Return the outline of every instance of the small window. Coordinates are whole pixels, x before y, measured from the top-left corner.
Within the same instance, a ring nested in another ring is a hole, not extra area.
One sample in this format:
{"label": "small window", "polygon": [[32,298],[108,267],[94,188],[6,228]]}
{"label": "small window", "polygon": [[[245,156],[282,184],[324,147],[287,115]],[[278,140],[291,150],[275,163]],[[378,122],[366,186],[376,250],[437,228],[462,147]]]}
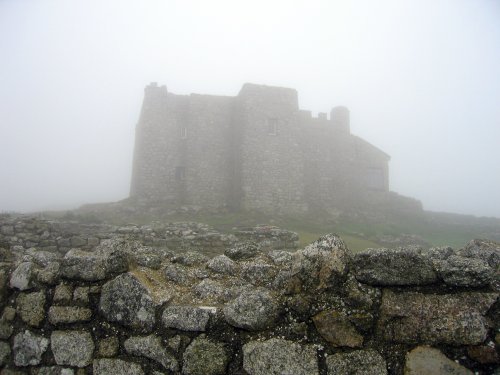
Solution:
{"label": "small window", "polygon": [[182,127],[181,130],[181,139],[187,139],[188,135],[187,134],[187,129],[186,127]]}
{"label": "small window", "polygon": [[176,181],[184,181],[185,179],[185,167],[181,166],[177,167],[176,166],[175,173],[175,177]]}
{"label": "small window", "polygon": [[268,134],[271,135],[277,135],[278,129],[278,120],[274,118],[270,118],[267,122],[268,126]]}

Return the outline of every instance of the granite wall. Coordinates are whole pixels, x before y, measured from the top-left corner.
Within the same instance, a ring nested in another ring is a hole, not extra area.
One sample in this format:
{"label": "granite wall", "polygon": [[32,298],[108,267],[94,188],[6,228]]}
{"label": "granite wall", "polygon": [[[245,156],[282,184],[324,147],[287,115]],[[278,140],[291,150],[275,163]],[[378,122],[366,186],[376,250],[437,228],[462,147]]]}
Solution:
{"label": "granite wall", "polygon": [[224,254],[212,258],[195,251],[177,253],[119,237],[104,240],[91,251],[72,249],[64,255],[35,248],[28,250],[17,247],[1,249],[0,278],[0,364],[3,374],[256,374],[490,374],[499,372],[500,321],[498,295],[499,287],[500,244],[475,239],[461,249],[439,248],[424,250],[414,247],[394,249],[372,249],[353,255],[337,235],[327,235],[303,249],[292,253],[280,250],[263,250],[251,242],[237,243],[225,249]]}

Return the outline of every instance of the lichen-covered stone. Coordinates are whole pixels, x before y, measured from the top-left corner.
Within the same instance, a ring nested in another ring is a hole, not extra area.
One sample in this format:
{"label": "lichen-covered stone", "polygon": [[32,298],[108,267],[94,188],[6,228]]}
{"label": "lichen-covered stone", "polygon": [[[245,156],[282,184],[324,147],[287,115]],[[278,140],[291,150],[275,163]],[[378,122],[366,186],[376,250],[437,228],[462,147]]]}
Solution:
{"label": "lichen-covered stone", "polygon": [[[73,369],[69,368],[64,368],[60,366],[43,366],[45,367],[35,368],[37,369],[32,369],[32,375],[74,375],[75,373]],[[77,373],[77,375],[79,375],[82,373]]]}
{"label": "lichen-covered stone", "polygon": [[347,276],[351,260],[351,255],[342,239],[337,234],[328,234],[323,236],[305,248],[292,254],[292,274],[295,280],[290,280],[293,282],[298,282],[299,292],[301,288],[307,290],[321,289],[325,289],[336,286],[344,281]]}
{"label": "lichen-covered stone", "polygon": [[237,264],[231,259],[225,255],[220,255],[213,258],[207,262],[207,267],[211,270],[216,273],[222,274],[233,275],[236,271]]}
{"label": "lichen-covered stone", "polygon": [[231,297],[231,291],[226,287],[219,282],[211,279],[203,279],[200,283],[193,287],[193,290],[196,296],[197,296],[203,300],[218,302],[223,302],[228,301]]}
{"label": "lichen-covered stone", "polygon": [[11,288],[15,288],[22,291],[30,289],[33,287],[33,274],[35,266],[34,262],[23,262],[11,273],[10,284]]}
{"label": "lichen-covered stone", "polygon": [[119,359],[104,359],[95,359],[93,362],[93,375],[108,375],[112,374],[129,375],[144,375],[144,372],[139,364],[132,362]]}
{"label": "lichen-covered stone", "polygon": [[323,338],[333,346],[338,347],[345,347],[358,348],[363,346],[363,337],[357,330],[355,326],[351,323],[346,315],[338,311],[328,310],[318,314],[313,317],[313,321],[318,331]]}
{"label": "lichen-covered stone", "polygon": [[242,278],[254,285],[259,286],[268,286],[273,280],[277,273],[275,267],[269,264],[261,262],[250,262],[243,265],[241,274]]}
{"label": "lichen-covered stone", "polygon": [[10,345],[6,342],[0,341],[0,367],[2,367],[6,364],[9,357],[11,353]]}
{"label": "lichen-covered stone", "polygon": [[233,260],[237,260],[248,259],[252,258],[256,256],[260,253],[259,246],[254,242],[248,241],[246,242],[240,242],[235,244],[231,247],[225,250],[224,255],[225,255]]}
{"label": "lichen-covered stone", "polygon": [[51,306],[48,311],[48,315],[50,323],[54,325],[81,322],[89,321],[91,319],[92,313],[91,309],[75,306]]}
{"label": "lichen-covered stone", "polygon": [[226,321],[233,326],[253,331],[273,326],[279,314],[279,307],[275,299],[269,291],[263,288],[257,288],[242,292],[239,296],[225,305],[223,310]]}
{"label": "lichen-covered stone", "polygon": [[478,345],[486,339],[488,331],[488,325],[484,316],[488,310],[498,298],[498,293],[464,293],[441,295],[412,292],[397,293],[389,290],[384,290],[380,311],[380,317],[378,323],[377,334],[388,341],[400,343],[419,344]]}
{"label": "lichen-covered stone", "polygon": [[195,306],[169,306],[165,308],[162,317],[162,323],[167,328],[174,328],[186,331],[205,331],[211,315],[212,311],[210,308],[199,307]]}
{"label": "lichen-covered stone", "polygon": [[98,355],[101,357],[112,357],[116,355],[118,351],[119,347],[119,341],[117,337],[115,336],[111,336],[109,337],[103,338],[99,340]]}
{"label": "lichen-covered stone", "polygon": [[109,322],[115,322],[137,329],[147,332],[151,331],[155,323],[155,306],[152,298],[147,288],[135,277],[129,273],[125,273],[108,282],[103,286],[99,306],[99,310]]}
{"label": "lichen-covered stone", "polygon": [[404,247],[406,248],[388,249],[368,249],[356,254],[353,259],[354,273],[357,280],[371,285],[390,286],[417,285],[423,285],[435,283],[439,280],[436,272],[430,259],[423,249],[416,247]]}
{"label": "lichen-covered stone", "polygon": [[266,341],[251,341],[243,346],[243,368],[251,375],[281,375],[285,374],[302,375],[319,375],[317,352],[315,348],[311,345],[301,345],[291,341],[274,338]]}
{"label": "lichen-covered stone", "polygon": [[60,274],[60,262],[51,262],[47,264],[47,265],[40,269],[35,269],[35,275],[37,280],[42,283],[50,285],[54,285],[59,280]]}
{"label": "lichen-covered stone", "polygon": [[[88,281],[93,281],[104,280],[114,273],[125,272],[128,267],[128,262],[126,253],[114,250],[113,247],[99,251],[89,252],[76,249],[71,249],[65,256],[62,261],[61,270],[61,274],[65,277],[71,279],[78,279]],[[113,244],[113,242],[108,242],[104,241],[100,246],[104,246],[107,244]]]}
{"label": "lichen-covered stone", "polygon": [[26,293],[20,293],[16,299],[17,311],[22,320],[31,326],[38,327],[43,320],[45,315],[44,307],[46,298],[45,299],[45,294],[42,290],[38,292]]}
{"label": "lichen-covered stone", "polygon": [[202,335],[194,339],[186,349],[183,356],[183,364],[182,373],[188,375],[222,375],[226,373],[226,368],[229,361],[229,358],[224,344],[210,340]]}
{"label": "lichen-covered stone", "polygon": [[170,264],[165,267],[164,274],[166,279],[180,285],[186,285],[192,281],[192,277],[184,266],[177,264]]}
{"label": "lichen-covered stone", "polygon": [[207,256],[199,252],[195,251],[189,251],[187,252],[176,257],[175,257],[174,261],[177,263],[187,266],[191,266],[200,265],[206,263],[209,259]]}
{"label": "lichen-covered stone", "polygon": [[61,304],[70,302],[72,298],[73,289],[72,286],[64,283],[60,283],[62,284],[57,285],[54,291],[53,302],[57,303],[61,303]]}
{"label": "lichen-covered stone", "polygon": [[406,360],[404,372],[405,375],[439,374],[442,375],[473,375],[473,372],[446,357],[442,352],[437,349],[425,346],[419,346],[406,354]]}
{"label": "lichen-covered stone", "polygon": [[79,367],[84,367],[88,365],[92,362],[94,347],[94,342],[89,332],[83,331],[54,331],[51,336],[51,347],[55,360],[58,365],[65,365]]}
{"label": "lichen-covered stone", "polygon": [[452,286],[471,287],[479,287],[487,285],[492,281],[494,275],[494,271],[484,260],[477,258],[469,258],[454,255],[449,257],[444,260],[434,260],[433,264],[439,275],[445,283]]}
{"label": "lichen-covered stone", "polygon": [[18,333],[14,338],[13,342],[14,362],[16,366],[31,366],[40,364],[43,353],[47,350],[49,344],[49,340],[27,330],[24,332]]}
{"label": "lichen-covered stone", "polygon": [[495,242],[486,240],[476,239],[471,241],[462,249],[458,251],[458,255],[471,258],[476,258],[485,261],[488,265],[494,269],[497,269],[500,265],[500,243]]}
{"label": "lichen-covered stone", "polygon": [[89,302],[89,287],[85,286],[86,287],[76,287],[73,293],[73,301],[77,303],[86,304]]}
{"label": "lichen-covered stone", "polygon": [[338,353],[330,355],[326,358],[327,372],[328,375],[385,375],[388,373],[386,363],[383,357],[376,351],[372,349],[366,350],[357,350],[347,353]]}
{"label": "lichen-covered stone", "polygon": [[178,364],[176,359],[165,349],[159,336],[153,335],[141,336],[131,337],[126,340],[124,344],[127,353],[138,356],[141,356],[155,361],[161,364],[164,368],[173,372],[178,371]]}

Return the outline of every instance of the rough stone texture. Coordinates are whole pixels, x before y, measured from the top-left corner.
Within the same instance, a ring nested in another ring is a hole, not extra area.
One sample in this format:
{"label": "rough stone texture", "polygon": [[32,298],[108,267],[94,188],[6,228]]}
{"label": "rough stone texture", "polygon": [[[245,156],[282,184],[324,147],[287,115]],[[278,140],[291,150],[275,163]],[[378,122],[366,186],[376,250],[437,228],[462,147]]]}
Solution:
{"label": "rough stone texture", "polygon": [[477,258],[485,261],[488,265],[494,269],[497,269],[500,264],[500,244],[496,242],[485,240],[476,239],[469,242],[464,248],[459,251],[459,255],[467,257]]}
{"label": "rough stone texture", "polygon": [[53,302],[56,303],[68,303],[71,301],[72,297],[73,290],[72,286],[71,286],[67,284],[60,284],[56,286],[53,298]]}
{"label": "rough stone texture", "polygon": [[163,345],[160,337],[155,335],[148,335],[150,336],[135,337],[131,337],[125,341],[124,346],[127,352],[133,355],[145,357],[161,364],[166,369],[174,372],[178,370],[178,364],[176,359],[170,354],[166,350]]}
{"label": "rough stone texture", "polygon": [[18,333],[14,338],[13,344],[14,362],[17,366],[23,366],[38,365],[41,361],[42,354],[47,350],[49,344],[49,340],[43,337],[34,334],[27,330],[24,332]]}
{"label": "rough stone texture", "polygon": [[492,268],[484,260],[477,258],[468,258],[460,256],[451,256],[444,260],[437,260],[433,261],[434,266],[440,276],[446,284],[454,286],[471,287],[479,287],[488,285],[493,280],[494,272]]}
{"label": "rough stone texture", "polygon": [[269,291],[263,288],[256,289],[242,292],[237,298],[231,301],[224,306],[223,310],[226,321],[233,326],[250,330],[257,330],[272,326],[279,315],[279,307],[275,298],[271,295]]}
{"label": "rough stone texture", "polygon": [[431,261],[423,249],[416,247],[406,247],[408,248],[386,249],[368,249],[358,253],[354,257],[353,263],[355,268],[354,272],[357,279],[362,282],[373,285],[389,286],[392,285],[424,285],[438,282],[438,276],[434,269]]}
{"label": "rough stone texture", "polygon": [[117,337],[113,336],[110,337],[99,339],[99,343],[98,354],[101,357],[112,357],[116,355],[118,351],[119,347],[119,341]]}
{"label": "rough stone texture", "polygon": [[197,284],[193,289],[194,293],[202,299],[205,300],[224,302],[229,300],[231,297],[231,292],[223,285],[219,282],[210,279],[206,279]]}
{"label": "rough stone texture", "polygon": [[23,262],[15,269],[11,276],[10,280],[10,284],[11,288],[16,288],[22,291],[30,289],[33,287],[33,273],[35,265],[31,262]]}
{"label": "rough stone texture", "polygon": [[337,311],[324,311],[313,317],[313,321],[319,333],[324,339],[335,347],[345,347],[358,348],[363,346],[363,337],[349,320],[347,316]]}
{"label": "rough stone texture", "polygon": [[126,252],[121,249],[115,249],[114,247],[119,240],[113,241],[109,239],[100,244],[100,249],[93,252],[88,252],[77,249],[73,249],[68,252],[63,259],[61,270],[63,276],[70,279],[78,279],[90,281],[102,280],[108,278],[111,274],[125,271],[128,267],[128,262]]}
{"label": "rough stone texture", "polygon": [[45,312],[44,308],[45,302],[45,294],[43,290],[39,292],[27,293],[20,293],[16,299],[17,311],[23,321],[32,326],[38,327],[43,320],[45,316]]}
{"label": "rough stone texture", "polygon": [[207,263],[207,267],[214,272],[218,273],[223,274],[233,275],[236,270],[236,263],[225,255],[220,255],[213,258]]}
{"label": "rough stone texture", "polygon": [[148,290],[130,273],[125,273],[106,283],[102,289],[99,307],[100,311],[109,321],[118,323],[148,332],[151,330],[155,322],[155,308],[152,297],[150,295]]}
{"label": "rough stone texture", "polygon": [[300,286],[306,290],[319,288],[323,289],[332,287],[344,281],[347,276],[351,259],[351,255],[345,244],[341,238],[334,234],[329,234],[321,237],[304,249],[293,254],[292,275],[297,279]]}
{"label": "rough stone texture", "polygon": [[498,293],[463,293],[448,295],[421,294],[416,292],[396,293],[386,289],[383,294],[378,325],[378,334],[386,340],[394,342],[414,344],[418,343],[431,344],[470,345],[480,344],[486,339],[488,328],[486,320],[483,316],[498,298]]}
{"label": "rough stone texture", "polygon": [[144,375],[144,372],[139,364],[119,359],[97,359],[93,361],[93,375],[108,375],[112,374],[129,375]]}
{"label": "rough stone texture", "polygon": [[482,364],[500,364],[500,357],[496,350],[493,342],[490,342],[489,345],[471,346],[467,348],[467,352],[469,357],[474,360]]}
{"label": "rough stone texture", "polygon": [[10,345],[7,343],[6,342],[0,341],[0,367],[2,367],[6,364],[7,360],[11,353]]}
{"label": "rough stone texture", "polygon": [[[75,373],[73,369],[60,367],[61,366],[44,366],[46,367],[42,367],[35,369],[32,370],[32,374],[35,375],[74,375]],[[77,375],[81,375],[81,373],[77,373]]]}
{"label": "rough stone texture", "polygon": [[254,242],[248,241],[246,242],[240,242],[236,244],[230,248],[226,249],[224,254],[231,259],[234,260],[250,259],[256,256],[260,253],[259,246]]}
{"label": "rough stone texture", "polygon": [[89,301],[89,287],[76,287],[73,293],[73,298],[74,302],[78,303],[87,304]]}
{"label": "rough stone texture", "polygon": [[265,341],[251,341],[243,346],[243,368],[251,375],[318,375],[319,373],[316,349],[310,345],[301,345],[290,341],[275,338]]}
{"label": "rough stone texture", "polygon": [[170,264],[165,268],[164,273],[166,279],[174,282],[180,285],[184,285],[190,282],[192,278],[187,270],[184,266],[177,264]]}
{"label": "rough stone texture", "polygon": [[62,324],[81,322],[89,321],[91,319],[92,313],[91,309],[81,307],[73,306],[51,306],[48,312],[48,315],[50,323],[55,325]]}
{"label": "rough stone texture", "polygon": [[83,331],[54,331],[51,336],[51,347],[55,360],[58,365],[65,365],[79,367],[84,367],[88,365],[92,362],[94,347],[94,342],[89,332]]}
{"label": "rough stone texture", "polygon": [[183,364],[182,373],[188,375],[222,375],[226,373],[226,369],[229,359],[224,344],[218,342],[214,342],[202,336],[199,336],[193,340],[189,346],[186,349],[183,356]]}
{"label": "rough stone texture", "polygon": [[378,352],[372,349],[366,350],[358,350],[347,353],[339,353],[328,356],[326,360],[328,375],[384,375],[388,374],[385,360]]}
{"label": "rough stone texture", "polygon": [[404,373],[408,375],[437,374],[444,375],[471,375],[474,373],[446,357],[442,352],[437,349],[424,346],[419,346],[406,354],[406,361]]}
{"label": "rough stone texture", "polygon": [[170,306],[164,309],[162,317],[162,322],[165,327],[170,328],[174,328],[186,331],[205,331],[211,315],[211,310],[207,308],[191,306]]}

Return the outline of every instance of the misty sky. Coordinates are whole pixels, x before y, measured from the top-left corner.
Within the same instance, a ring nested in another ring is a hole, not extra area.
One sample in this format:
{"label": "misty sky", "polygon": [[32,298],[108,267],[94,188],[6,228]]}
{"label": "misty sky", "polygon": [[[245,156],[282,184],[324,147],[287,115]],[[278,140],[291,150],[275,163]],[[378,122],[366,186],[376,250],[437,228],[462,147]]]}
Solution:
{"label": "misty sky", "polygon": [[84,203],[120,200],[128,196],[130,180],[135,126],[139,115],[144,86],[153,81],[167,85],[169,91],[179,94],[199,93],[235,96],[244,82],[297,88],[301,108],[319,112],[329,112],[332,106],[345,105],[351,109],[351,130],[390,154],[390,190],[422,200],[424,209],[500,217],[500,0],[456,0],[228,1],[21,0],[0,0],[0,211],[75,207]]}

